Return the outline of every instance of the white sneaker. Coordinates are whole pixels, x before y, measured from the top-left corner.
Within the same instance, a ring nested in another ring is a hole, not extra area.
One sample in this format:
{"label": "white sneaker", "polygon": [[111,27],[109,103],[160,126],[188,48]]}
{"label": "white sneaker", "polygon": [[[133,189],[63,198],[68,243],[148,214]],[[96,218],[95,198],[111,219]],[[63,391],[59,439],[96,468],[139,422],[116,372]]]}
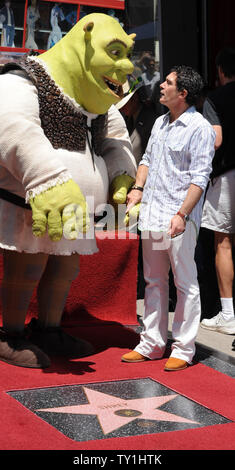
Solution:
{"label": "white sneaker", "polygon": [[227,334],[235,334],[235,319],[227,321],[224,319],[221,312],[220,311],[217,315],[210,319],[203,319],[200,325],[203,328]]}

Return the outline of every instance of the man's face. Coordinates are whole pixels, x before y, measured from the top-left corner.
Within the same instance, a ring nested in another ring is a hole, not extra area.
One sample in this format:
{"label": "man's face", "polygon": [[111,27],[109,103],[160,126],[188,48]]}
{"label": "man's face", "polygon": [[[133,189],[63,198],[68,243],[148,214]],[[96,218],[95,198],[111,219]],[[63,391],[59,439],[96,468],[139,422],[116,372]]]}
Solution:
{"label": "man's face", "polygon": [[177,90],[176,82],[177,76],[176,72],[171,72],[166,78],[165,82],[163,82],[160,86],[160,103],[170,108],[175,106],[178,105],[182,95],[182,92]]}
{"label": "man's face", "polygon": [[153,72],[155,69],[155,62],[154,61],[150,61],[147,67],[148,69],[149,70]]}

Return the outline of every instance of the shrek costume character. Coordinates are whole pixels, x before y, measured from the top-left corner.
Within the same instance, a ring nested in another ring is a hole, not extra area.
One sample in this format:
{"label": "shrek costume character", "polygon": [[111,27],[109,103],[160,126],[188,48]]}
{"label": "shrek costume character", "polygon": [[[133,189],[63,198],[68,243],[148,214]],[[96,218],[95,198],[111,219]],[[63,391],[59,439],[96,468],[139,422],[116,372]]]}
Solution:
{"label": "shrek costume character", "polygon": [[[4,271],[2,290],[3,327],[0,331],[0,360],[16,365],[26,367],[44,368],[50,366],[50,355],[58,354],[73,357],[83,357],[93,353],[92,345],[83,340],[67,335],[60,327],[62,314],[71,283],[78,276],[79,255],[97,253],[96,237],[86,237],[89,225],[88,218],[92,219],[99,205],[106,203],[111,192],[114,203],[125,203],[127,193],[134,180],[136,167],[127,130],[123,119],[114,105],[123,97],[122,86],[133,69],[130,59],[135,35],[127,35],[117,21],[105,14],[91,14],[79,21],[61,41],[48,51],[37,57],[28,57],[17,64],[6,64],[0,77],[0,247],[3,253]],[[38,318],[25,325],[28,307],[34,288],[37,288],[38,308]]]}

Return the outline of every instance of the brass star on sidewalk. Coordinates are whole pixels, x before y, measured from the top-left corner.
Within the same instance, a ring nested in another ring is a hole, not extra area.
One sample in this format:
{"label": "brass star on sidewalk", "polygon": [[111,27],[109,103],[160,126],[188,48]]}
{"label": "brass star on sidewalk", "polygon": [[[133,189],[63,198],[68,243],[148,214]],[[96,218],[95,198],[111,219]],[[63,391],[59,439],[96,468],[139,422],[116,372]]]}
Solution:
{"label": "brass star on sidewalk", "polygon": [[148,397],[136,399],[124,399],[117,397],[84,387],[84,388],[89,404],[66,406],[52,408],[38,409],[34,411],[57,413],[96,415],[104,434],[107,434],[136,419],[145,419],[157,421],[163,421],[183,423],[200,424],[196,422],[159,409],[159,407],[178,396],[174,394],[154,397]]}

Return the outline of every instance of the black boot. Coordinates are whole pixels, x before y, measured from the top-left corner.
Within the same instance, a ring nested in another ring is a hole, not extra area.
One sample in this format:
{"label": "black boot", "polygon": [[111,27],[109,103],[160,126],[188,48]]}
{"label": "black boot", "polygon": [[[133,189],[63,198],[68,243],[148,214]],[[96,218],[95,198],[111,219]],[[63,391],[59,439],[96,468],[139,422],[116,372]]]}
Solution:
{"label": "black boot", "polygon": [[12,365],[29,368],[46,368],[50,366],[50,360],[48,356],[36,346],[30,342],[24,333],[15,333],[15,334],[6,332],[3,328],[0,328],[0,360]]}
{"label": "black boot", "polygon": [[64,332],[64,331],[60,326],[56,327],[44,327],[39,324],[37,319],[33,318],[28,326],[30,341],[44,351],[47,355],[61,356],[73,358],[79,358],[83,357],[88,356],[94,353],[94,349],[92,345],[86,341],[79,338],[76,338]]}

